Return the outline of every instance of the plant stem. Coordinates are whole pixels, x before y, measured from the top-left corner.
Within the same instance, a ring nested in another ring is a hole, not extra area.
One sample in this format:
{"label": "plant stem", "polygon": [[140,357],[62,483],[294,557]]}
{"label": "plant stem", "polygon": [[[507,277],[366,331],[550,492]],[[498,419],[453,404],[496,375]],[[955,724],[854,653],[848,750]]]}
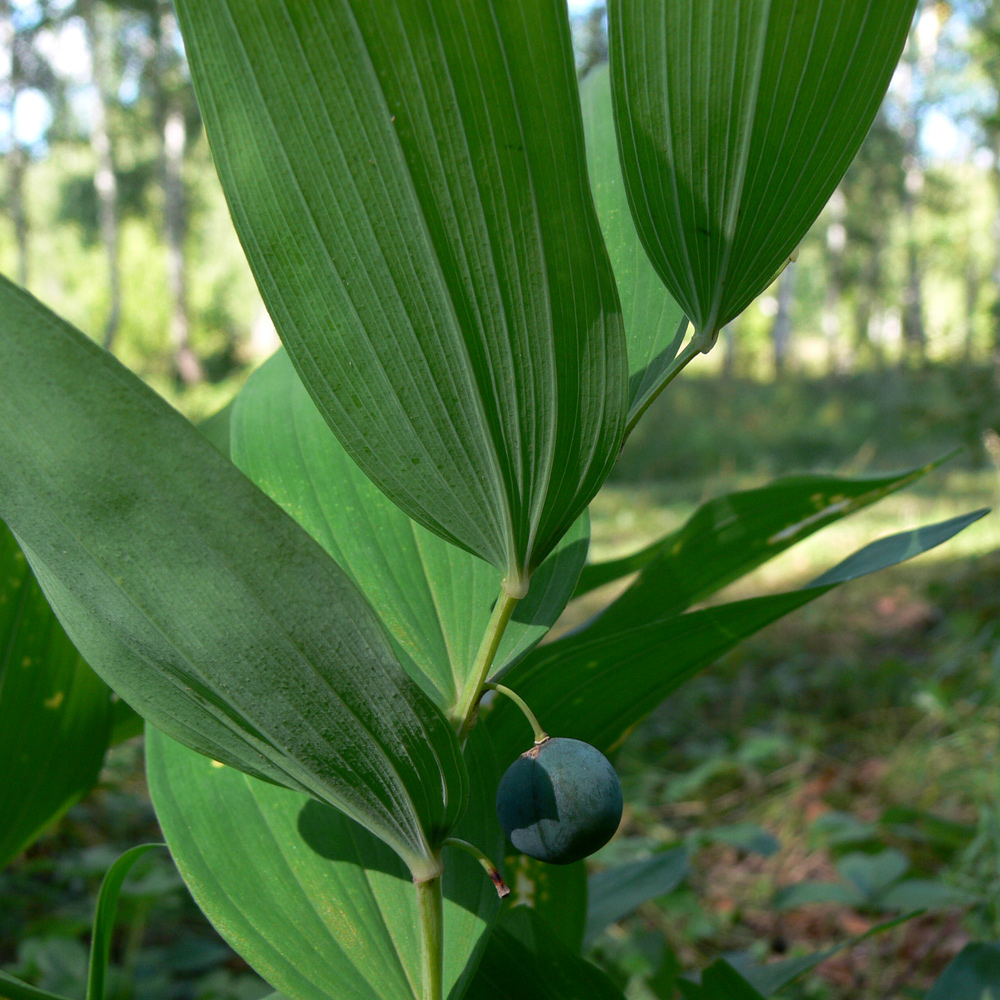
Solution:
{"label": "plant stem", "polygon": [[524,700],[511,689],[502,685],[488,682],[484,687],[495,691],[507,697],[519,707],[534,731],[534,741],[536,745],[541,743],[548,739],[548,734],[541,726],[536,717]]}
{"label": "plant stem", "polygon": [[473,666],[472,675],[463,692],[460,700],[453,711],[453,721],[456,726],[459,740],[463,742],[475,723],[478,711],[478,705],[505,630],[519,599],[511,596],[504,588],[497,601]]}
{"label": "plant stem", "polygon": [[638,422],[652,403],[657,399],[660,394],[687,365],[691,361],[700,354],[705,353],[706,339],[696,333],[691,339],[682,353],[671,363],[661,383],[654,392],[628,422],[623,437],[623,446]]}
{"label": "plant stem", "polygon": [[476,859],[482,866],[493,882],[499,896],[501,900],[510,894],[510,889],[504,881],[496,865],[481,850],[470,843],[458,838],[449,837],[444,842],[443,846],[452,846],[462,850]]}
{"label": "plant stem", "polygon": [[432,879],[414,883],[417,894],[420,934],[421,958],[421,1000],[443,1000],[443,921],[441,875]]}

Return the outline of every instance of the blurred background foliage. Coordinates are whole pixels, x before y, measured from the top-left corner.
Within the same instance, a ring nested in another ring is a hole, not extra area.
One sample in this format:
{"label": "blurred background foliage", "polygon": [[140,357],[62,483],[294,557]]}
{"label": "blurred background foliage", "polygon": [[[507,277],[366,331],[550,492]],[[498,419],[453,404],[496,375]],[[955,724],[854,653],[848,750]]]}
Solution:
{"label": "blurred background foliage", "polygon": [[[618,760],[629,803],[622,831],[593,866],[630,860],[684,840],[693,847],[686,883],[597,935],[589,951],[634,998],[673,997],[673,969],[700,967],[722,952],[760,960],[828,947],[893,916],[892,885],[917,879],[935,904],[928,913],[830,959],[784,995],[811,1000],[918,997],[966,940],[1000,938],[1000,533],[993,516],[921,562],[854,583],[773,626],[678,693],[630,738]],[[649,410],[593,507],[595,559],[631,552],[681,523],[702,500],[792,471],[831,470],[852,473],[913,466],[961,446],[961,455],[927,481],[831,528],[740,582],[732,598],[799,585],[872,537],[996,502],[1000,477],[1000,1],[924,1],[887,100],[860,155],[802,245],[796,261]],[[277,341],[233,231],[194,100],[172,9],[164,0],[0,0],[0,269],[105,346],[193,420],[223,406]],[[82,995],[88,923],[99,879],[120,849],[159,837],[142,778],[141,741],[113,750],[98,787],[52,833],[0,874],[0,966],[47,989]],[[267,990],[201,919],[166,857],[153,854],[129,884],[112,997],[257,1000]],[[604,11],[580,2],[570,7],[580,75],[607,58]],[[613,594],[607,587],[572,606],[562,627],[579,623]],[[899,873],[893,884],[857,896],[867,866]],[[809,890],[818,880],[841,888]]]}

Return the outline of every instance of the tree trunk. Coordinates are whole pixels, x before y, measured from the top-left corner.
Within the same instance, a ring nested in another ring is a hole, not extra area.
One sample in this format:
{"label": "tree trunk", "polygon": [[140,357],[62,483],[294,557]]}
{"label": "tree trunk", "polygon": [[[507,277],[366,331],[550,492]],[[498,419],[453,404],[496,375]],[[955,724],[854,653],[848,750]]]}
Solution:
{"label": "tree trunk", "polygon": [[164,88],[170,41],[176,33],[173,11],[168,7],[160,15],[156,25],[157,77],[156,109],[161,141],[161,179],[164,195],[164,225],[168,254],[168,285],[171,297],[170,335],[175,373],[181,384],[191,385],[204,379],[203,369],[190,344],[184,245],[186,230],[186,219],[183,180],[183,164],[187,138],[183,111],[171,104]]}
{"label": "tree trunk", "polygon": [[84,7],[84,17],[92,58],[92,84],[93,92],[91,146],[95,159],[94,186],[97,198],[100,235],[108,266],[109,309],[103,333],[103,347],[112,351],[120,326],[121,312],[121,289],[119,255],[118,196],[113,143],[108,120],[108,106],[115,89],[112,53],[117,15],[111,10],[91,4]]}
{"label": "tree trunk", "polygon": [[793,299],[796,264],[793,260],[786,267],[779,278],[777,293],[777,308],[772,327],[773,360],[775,377],[781,378],[786,370],[791,334],[791,306]]}
{"label": "tree trunk", "polygon": [[29,275],[29,233],[24,201],[24,178],[27,166],[27,155],[17,142],[14,127],[15,106],[21,87],[21,60],[18,53],[17,36],[13,18],[13,10],[9,0],[1,0],[0,5],[0,49],[6,49],[10,54],[10,66],[5,110],[9,124],[8,183],[7,199],[18,251],[17,275],[19,284],[27,287]]}

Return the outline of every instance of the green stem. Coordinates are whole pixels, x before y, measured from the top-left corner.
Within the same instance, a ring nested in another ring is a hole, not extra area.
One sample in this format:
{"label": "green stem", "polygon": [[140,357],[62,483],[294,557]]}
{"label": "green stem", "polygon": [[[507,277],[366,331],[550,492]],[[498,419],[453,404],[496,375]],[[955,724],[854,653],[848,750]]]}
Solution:
{"label": "green stem", "polygon": [[443,1000],[443,920],[441,876],[431,879],[414,883],[417,894],[420,934],[421,958],[421,1000]]}
{"label": "green stem", "polygon": [[476,859],[484,869],[493,882],[499,896],[501,900],[510,894],[510,889],[504,881],[496,865],[481,850],[470,843],[458,838],[449,837],[444,842],[443,846],[451,846],[462,850]]}
{"label": "green stem", "polygon": [[456,726],[459,742],[463,742],[475,724],[478,710],[478,705],[505,630],[519,599],[510,595],[504,588],[497,601],[473,666],[472,674],[463,691],[461,699],[453,711],[453,721]]}
{"label": "green stem", "polygon": [[671,363],[661,383],[628,422],[623,437],[623,446],[638,422],[652,403],[657,399],[660,394],[687,365],[700,354],[707,353],[707,348],[712,345],[704,336],[696,333],[692,338],[682,353]]}
{"label": "green stem", "polygon": [[485,688],[493,690],[507,697],[519,707],[534,731],[534,741],[536,745],[541,743],[548,739],[548,735],[524,700],[511,689],[503,685],[492,683],[486,683]]}

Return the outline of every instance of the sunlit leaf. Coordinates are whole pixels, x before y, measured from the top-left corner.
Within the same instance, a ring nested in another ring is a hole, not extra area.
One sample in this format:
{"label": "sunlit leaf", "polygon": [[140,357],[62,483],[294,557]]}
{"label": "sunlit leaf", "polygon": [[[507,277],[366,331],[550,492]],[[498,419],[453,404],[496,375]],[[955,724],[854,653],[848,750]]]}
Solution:
{"label": "sunlit leaf", "polygon": [[661,597],[661,614],[676,613],[718,590],[826,526],[872,504],[914,482],[953,456],[949,455],[935,462],[901,474],[852,478],[818,474],[782,477],[764,486],[717,497],[700,506],[682,527],[636,552],[618,559],[586,565],[582,573],[574,597],[629,574],[643,570],[643,574],[609,611],[608,621],[623,620],[644,589],[655,590]]}
{"label": "sunlit leaf", "polygon": [[452,825],[464,806],[465,776],[457,741],[447,720],[398,665],[382,625],[354,586],[314,541],[179,415],[113,358],[16,287],[0,279],[0,513],[18,538],[39,582],[73,642],[96,672],[147,719],[199,752],[340,807],[395,848],[415,871],[432,868],[433,845]]}
{"label": "sunlit leaf", "polygon": [[599,66],[590,72],[581,85],[580,94],[586,141],[588,166],[596,208],[611,260],[621,302],[628,354],[629,378],[629,424],[630,428],[659,391],[674,368],[673,364],[689,324],[681,309],[667,291],[649,260],[637,234],[629,208],[619,160],[613,117],[609,71],[606,66]]}
{"label": "sunlit leaf", "polygon": [[176,5],[199,103],[237,229],[272,319],[312,397],[355,461],[409,516],[503,569],[516,592],[585,508],[618,456],[626,409],[626,358],[616,289],[588,187],[575,71],[564,0],[516,0],[498,5],[446,0],[182,0]]}
{"label": "sunlit leaf", "polygon": [[[341,813],[293,791],[262,782],[192,752],[152,728],[147,728],[147,766],[151,795],[170,850],[196,901],[229,944],[288,1000],[327,1000],[344,996],[364,1000],[422,1000],[417,900],[409,871],[385,845]],[[459,996],[471,974],[501,905],[493,885],[476,861],[459,850],[444,848],[445,996]],[[468,808],[456,834],[499,858],[503,843],[492,800],[499,773],[485,726],[475,727],[465,748],[472,788]]]}
{"label": "sunlit leaf", "polygon": [[[240,468],[286,510],[328,551],[364,594],[388,629],[401,662],[447,713],[458,703],[471,680],[476,654],[501,589],[502,575],[496,568],[415,523],[385,497],[358,468],[325,423],[282,350],[256,371],[240,394],[232,419],[233,459]],[[495,662],[497,669],[516,660],[541,639],[565,608],[586,556],[590,524],[585,513],[536,573],[528,596],[517,605]]]}
{"label": "sunlit leaf", "polygon": [[[606,752],[617,746],[640,720],[676,689],[746,637],[839,584],[892,565],[941,544],[987,513],[983,510],[872,542],[803,589],[716,606],[659,619],[662,596],[647,590],[645,609],[636,607],[632,626],[619,630],[601,630],[602,616],[589,626],[535,650],[503,676],[504,683],[525,699],[548,732],[584,740]],[[491,728],[500,754],[518,747],[523,740],[524,720],[507,699],[501,699],[491,713]]]}
{"label": "sunlit leaf", "polygon": [[818,0],[610,0],[608,5],[610,58],[617,133],[629,201],[640,237],[658,273],[708,345],[717,333],[773,281],[833,192],[869,130],[904,45],[917,0],[855,0],[849,3]]}

